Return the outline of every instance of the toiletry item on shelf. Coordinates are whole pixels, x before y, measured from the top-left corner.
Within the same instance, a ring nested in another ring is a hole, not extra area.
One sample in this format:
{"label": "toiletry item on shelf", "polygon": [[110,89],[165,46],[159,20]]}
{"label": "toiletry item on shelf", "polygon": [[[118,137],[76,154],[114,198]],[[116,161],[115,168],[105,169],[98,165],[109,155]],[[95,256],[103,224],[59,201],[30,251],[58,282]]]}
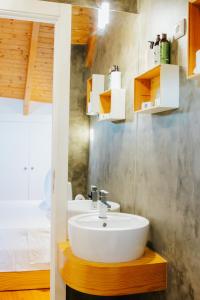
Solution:
{"label": "toiletry item on shelf", "polygon": [[196,74],[200,73],[200,51],[199,49],[196,53],[196,65],[194,70],[194,74]]}
{"label": "toiletry item on shelf", "polygon": [[146,102],[148,101],[146,101],[142,103],[142,108],[141,106],[142,110],[145,109],[150,108],[154,106],[154,102],[150,101]]}
{"label": "toiletry item on shelf", "polygon": [[154,42],[154,48],[153,46],[154,52],[154,63],[155,65],[160,64],[160,44],[161,38],[160,40],[160,35],[157,35],[156,40],[155,44]]}
{"label": "toiletry item on shelf", "polygon": [[113,66],[111,73],[111,77],[110,88],[113,89],[121,89],[121,73],[119,69],[119,66],[115,65],[116,66]]}
{"label": "toiletry item on shelf", "polygon": [[[117,65],[113,65],[111,69],[109,70],[108,79],[108,89],[120,89],[121,87],[121,72],[119,70],[119,66]],[[116,74],[113,74],[114,73]]]}
{"label": "toiletry item on shelf", "polygon": [[167,34],[162,34],[162,37],[160,43],[160,63],[163,64],[170,64],[170,43],[167,39]]}
{"label": "toiletry item on shelf", "polygon": [[152,41],[148,41],[149,45],[146,58],[146,69],[152,69],[150,68],[154,67],[154,42]]}

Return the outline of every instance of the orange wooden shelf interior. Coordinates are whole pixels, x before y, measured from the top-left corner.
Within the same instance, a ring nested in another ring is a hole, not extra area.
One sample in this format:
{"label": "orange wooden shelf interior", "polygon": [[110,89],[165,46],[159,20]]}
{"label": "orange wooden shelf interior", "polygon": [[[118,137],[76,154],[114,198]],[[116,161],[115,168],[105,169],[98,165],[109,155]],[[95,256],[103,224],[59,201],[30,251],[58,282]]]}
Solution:
{"label": "orange wooden shelf interior", "polygon": [[195,4],[200,5],[200,0],[191,0],[188,2]]}
{"label": "orange wooden shelf interior", "polygon": [[188,78],[195,78],[194,74],[194,70],[196,63],[196,51],[200,49],[200,36],[199,32],[200,24],[200,0],[193,0],[189,2],[189,7],[188,26]]}
{"label": "orange wooden shelf interior", "polygon": [[91,262],[75,257],[72,252],[69,242],[66,242],[59,245],[59,250],[60,272],[65,283],[70,287],[80,292],[93,295],[104,296],[115,296],[160,291],[165,290],[167,286],[167,264],[166,260],[156,253],[147,248],[146,249],[143,257],[137,260],[124,263],[114,263],[108,264]]}
{"label": "orange wooden shelf interior", "polygon": [[100,114],[106,114],[111,112],[111,90],[107,90],[100,94]]}
{"label": "orange wooden shelf interior", "polygon": [[90,94],[92,90],[92,77],[88,79],[87,82],[87,96],[86,109],[88,113],[88,106],[90,102]]}
{"label": "orange wooden shelf interior", "polygon": [[134,81],[134,86],[135,84],[134,91],[134,111],[136,112],[141,110],[142,108],[142,103],[150,101],[154,102],[158,90],[160,86],[160,72],[161,66],[159,65],[150,70],[136,77]]}

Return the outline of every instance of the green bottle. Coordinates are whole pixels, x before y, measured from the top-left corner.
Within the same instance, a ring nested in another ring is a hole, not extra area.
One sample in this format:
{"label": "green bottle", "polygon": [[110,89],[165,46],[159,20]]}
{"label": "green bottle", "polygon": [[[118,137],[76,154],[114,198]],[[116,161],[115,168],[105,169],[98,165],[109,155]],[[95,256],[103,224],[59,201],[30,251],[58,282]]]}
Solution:
{"label": "green bottle", "polygon": [[170,43],[167,39],[167,34],[162,34],[162,38],[160,42],[160,63],[163,64],[170,64]]}

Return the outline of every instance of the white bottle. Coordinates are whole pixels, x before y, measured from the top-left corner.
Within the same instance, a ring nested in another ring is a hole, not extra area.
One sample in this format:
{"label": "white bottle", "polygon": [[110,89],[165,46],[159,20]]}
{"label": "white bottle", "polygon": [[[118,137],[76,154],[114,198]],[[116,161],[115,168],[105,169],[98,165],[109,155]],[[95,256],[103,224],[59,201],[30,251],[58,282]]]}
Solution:
{"label": "white bottle", "polygon": [[160,35],[157,35],[156,41],[154,45],[154,64],[156,65],[160,64]]}
{"label": "white bottle", "polygon": [[154,43],[153,41],[149,41],[150,45],[147,52],[146,61],[146,69],[151,69],[154,65]]}
{"label": "white bottle", "polygon": [[119,71],[114,71],[112,72],[111,73],[111,85],[110,83],[111,89],[121,89],[121,72]]}

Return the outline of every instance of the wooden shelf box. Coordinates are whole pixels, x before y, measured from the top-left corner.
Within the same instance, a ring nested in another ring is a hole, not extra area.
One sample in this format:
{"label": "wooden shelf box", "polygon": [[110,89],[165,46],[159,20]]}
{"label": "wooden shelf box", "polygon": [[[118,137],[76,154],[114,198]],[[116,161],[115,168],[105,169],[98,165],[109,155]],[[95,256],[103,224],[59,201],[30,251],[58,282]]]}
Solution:
{"label": "wooden shelf box", "polygon": [[98,115],[99,113],[99,106],[100,108],[99,101],[100,99],[98,95],[104,91],[104,75],[97,74],[93,74],[92,77],[87,80],[87,106],[86,104],[87,115]]}
{"label": "wooden shelf box", "polygon": [[[179,107],[179,66],[175,65],[163,64],[164,65],[159,65],[135,78],[134,83],[134,112],[149,113],[157,113],[169,110],[176,109]],[[142,109],[142,102],[153,102],[153,105],[154,106]]]}
{"label": "wooden shelf box", "polygon": [[199,32],[200,26],[200,0],[191,0],[189,4],[188,26],[188,77],[189,79],[196,78],[200,77],[200,73],[198,74],[194,74],[194,70],[196,65],[196,53],[200,48],[200,36]]}
{"label": "wooden shelf box", "polygon": [[123,89],[113,89],[104,92],[100,94],[100,106],[99,121],[107,120],[111,121],[124,120],[125,118],[125,90]]}

